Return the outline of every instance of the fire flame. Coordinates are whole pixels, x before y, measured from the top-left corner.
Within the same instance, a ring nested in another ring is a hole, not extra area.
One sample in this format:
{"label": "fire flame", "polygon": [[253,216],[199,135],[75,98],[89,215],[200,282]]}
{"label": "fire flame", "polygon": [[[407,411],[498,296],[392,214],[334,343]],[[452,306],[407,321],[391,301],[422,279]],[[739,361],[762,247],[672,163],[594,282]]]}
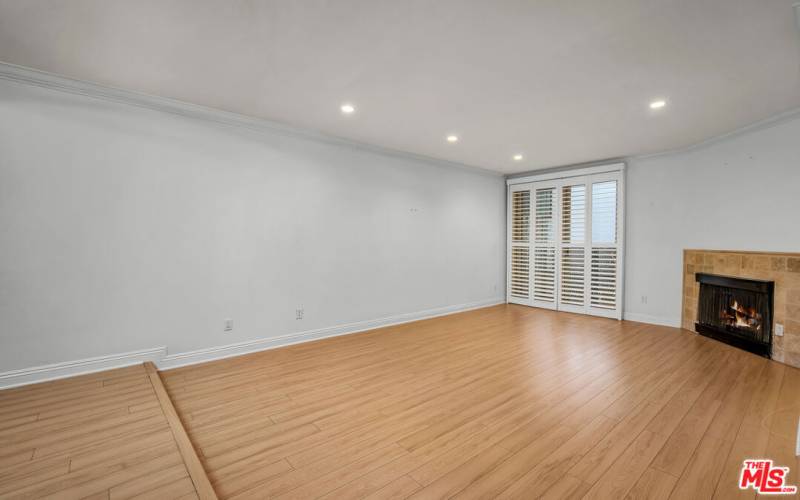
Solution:
{"label": "fire flame", "polygon": [[725,310],[722,311],[723,319],[731,326],[759,331],[761,328],[761,314],[758,313],[755,308],[745,307],[741,305],[734,299],[733,303]]}

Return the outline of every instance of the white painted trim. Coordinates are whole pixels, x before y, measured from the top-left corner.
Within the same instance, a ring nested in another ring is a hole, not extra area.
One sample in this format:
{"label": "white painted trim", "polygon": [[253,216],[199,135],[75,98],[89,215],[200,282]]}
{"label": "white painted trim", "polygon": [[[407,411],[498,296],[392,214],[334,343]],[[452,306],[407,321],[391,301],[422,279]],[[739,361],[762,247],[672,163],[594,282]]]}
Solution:
{"label": "white painted trim", "polygon": [[491,177],[504,177],[503,173],[489,170],[479,167],[382,147],[309,130],[295,127],[264,119],[252,117],[162,97],[107,86],[61,76],[46,72],[7,63],[0,62],[0,80],[5,80],[20,84],[40,87],[72,94],[159,111],[228,126],[246,129],[260,133],[265,133],[302,138],[339,146],[353,148],[387,156],[412,160],[427,163],[436,166],[463,169]]}
{"label": "white painted trim", "polygon": [[[798,29],[800,30],[800,2],[794,2],[793,6],[795,13],[795,17]],[[798,439],[798,455],[800,455],[800,438],[799,436]],[[798,434],[800,437],[800,432],[798,432]]]}
{"label": "white painted trim", "polygon": [[749,124],[726,133],[709,138],[683,147],[626,157],[627,162],[647,159],[665,156],[682,154],[704,149],[750,133],[768,129],[786,122],[800,118],[800,108],[795,108],[777,114],[756,122]]}
{"label": "white painted trim", "polygon": [[623,315],[624,320],[671,327],[680,328],[681,326],[681,322],[680,318],[664,318],[645,314],[637,313],[624,312]]}
{"label": "white painted trim", "polygon": [[[796,456],[800,457],[800,418],[798,418],[798,427],[796,437]],[[799,5],[800,5],[800,4],[796,4]]]}
{"label": "white painted trim", "polygon": [[4,372],[0,374],[0,389],[2,389],[43,382],[133,365],[149,361],[157,362],[167,355],[167,347],[158,347],[150,349],[90,358]]}
{"label": "white painted trim", "polygon": [[525,183],[550,180],[563,179],[588,175],[618,172],[624,172],[625,168],[625,163],[614,163],[612,164],[607,164],[580,168],[561,170],[553,172],[547,172],[540,174],[532,174],[527,176],[510,178],[506,180],[507,185],[523,184]]}
{"label": "white painted trim", "polygon": [[369,320],[342,325],[301,332],[275,337],[266,338],[169,355],[157,363],[160,369],[166,370],[184,366],[216,360],[307,342],[333,337],[352,334],[377,328],[406,323],[505,303],[505,297],[498,297],[475,302],[438,308],[397,315],[379,319]]}
{"label": "white painted trim", "polygon": [[215,360],[327,338],[361,332],[377,328],[405,323],[477,309],[505,303],[505,297],[497,297],[479,301],[402,314],[378,319],[369,320],[285,335],[208,348],[184,353],[168,354],[167,347],[162,347],[39,366],[0,373],[0,389],[4,389],[70,377],[128,366],[149,361],[153,362],[161,369],[168,369]]}
{"label": "white painted trim", "polygon": [[[800,457],[800,418],[798,418],[798,427],[796,437],[796,456]],[[799,5],[800,5],[800,4],[796,4]]]}

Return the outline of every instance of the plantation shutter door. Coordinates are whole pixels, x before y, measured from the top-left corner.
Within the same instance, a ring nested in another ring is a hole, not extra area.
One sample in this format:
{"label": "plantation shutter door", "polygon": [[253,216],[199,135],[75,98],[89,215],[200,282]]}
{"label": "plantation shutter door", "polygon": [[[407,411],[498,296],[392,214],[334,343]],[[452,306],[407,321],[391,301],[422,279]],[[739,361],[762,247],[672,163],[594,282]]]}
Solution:
{"label": "plantation shutter door", "polygon": [[531,225],[531,191],[529,185],[512,186],[509,198],[509,231],[510,237],[508,271],[508,285],[507,298],[508,302],[526,305],[531,305],[530,276],[530,247]]}
{"label": "plantation shutter door", "polygon": [[507,181],[509,186],[508,233],[508,302],[550,309],[622,319],[622,305],[624,234],[624,164],[609,164],[559,172],[550,172]]}
{"label": "plantation shutter door", "polygon": [[590,191],[591,201],[591,216],[589,292],[589,314],[621,318],[621,261],[620,228],[620,184],[618,176],[596,176],[592,178]]}
{"label": "plantation shutter door", "polygon": [[559,236],[560,260],[558,309],[571,312],[586,312],[586,283],[587,257],[588,253],[586,232],[588,212],[587,207],[587,181],[583,178],[573,178],[565,180],[560,189],[560,202],[561,210]]}
{"label": "plantation shutter door", "polygon": [[532,302],[534,306],[552,309],[557,309],[557,251],[558,183],[535,183],[532,190],[533,200],[532,296]]}

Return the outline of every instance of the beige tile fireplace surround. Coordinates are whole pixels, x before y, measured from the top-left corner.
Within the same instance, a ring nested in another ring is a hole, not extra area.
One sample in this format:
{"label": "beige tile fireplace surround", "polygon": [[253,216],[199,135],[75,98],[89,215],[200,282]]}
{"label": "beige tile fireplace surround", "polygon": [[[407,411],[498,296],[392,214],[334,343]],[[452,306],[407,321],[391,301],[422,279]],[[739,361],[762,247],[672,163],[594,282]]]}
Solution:
{"label": "beige tile fireplace surround", "polygon": [[784,336],[773,336],[773,344],[772,355],[773,359],[800,368],[800,253],[782,253],[706,250],[686,249],[684,255],[682,327],[695,332],[699,286],[695,279],[695,273],[699,272],[745,278],[774,281],[774,324],[782,324],[784,328]]}

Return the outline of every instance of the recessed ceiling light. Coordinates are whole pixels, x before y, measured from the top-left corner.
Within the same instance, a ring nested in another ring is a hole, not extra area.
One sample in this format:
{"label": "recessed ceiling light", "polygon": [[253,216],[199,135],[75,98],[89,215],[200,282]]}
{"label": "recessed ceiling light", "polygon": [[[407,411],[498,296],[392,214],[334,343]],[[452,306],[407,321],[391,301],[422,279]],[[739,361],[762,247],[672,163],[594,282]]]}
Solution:
{"label": "recessed ceiling light", "polygon": [[651,109],[659,109],[665,107],[666,103],[664,100],[656,100],[651,102],[649,106],[650,106]]}
{"label": "recessed ceiling light", "polygon": [[342,104],[340,108],[342,113],[346,114],[350,114],[354,113],[355,109],[355,108],[352,104],[346,103]]}
{"label": "recessed ceiling light", "polygon": [[521,154],[516,154],[513,156],[513,160],[517,161],[521,161],[523,159],[523,155]]}
{"label": "recessed ceiling light", "polygon": [[455,135],[448,135],[446,139],[448,141],[446,142],[455,143],[459,141],[459,137]]}

